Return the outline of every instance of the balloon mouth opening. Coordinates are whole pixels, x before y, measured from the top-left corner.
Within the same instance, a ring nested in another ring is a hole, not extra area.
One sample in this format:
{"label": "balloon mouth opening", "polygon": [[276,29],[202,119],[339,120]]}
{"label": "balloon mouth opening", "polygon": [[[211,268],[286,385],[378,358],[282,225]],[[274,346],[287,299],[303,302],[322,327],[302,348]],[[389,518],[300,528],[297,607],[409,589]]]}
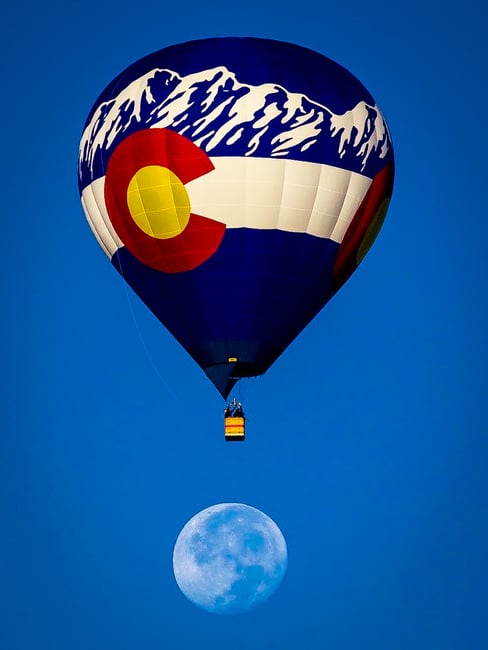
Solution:
{"label": "balloon mouth opening", "polygon": [[231,361],[214,364],[205,368],[206,375],[215,386],[225,400],[227,399],[232,389],[239,380],[243,378],[247,378],[259,376],[266,371],[258,367],[256,363],[236,361]]}

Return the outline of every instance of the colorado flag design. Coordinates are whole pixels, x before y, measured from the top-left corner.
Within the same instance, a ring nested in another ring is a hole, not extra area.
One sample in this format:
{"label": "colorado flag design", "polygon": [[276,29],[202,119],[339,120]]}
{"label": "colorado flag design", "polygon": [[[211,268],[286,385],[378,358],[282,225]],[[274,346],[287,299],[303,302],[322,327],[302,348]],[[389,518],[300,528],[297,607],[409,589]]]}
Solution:
{"label": "colorado flag design", "polygon": [[350,276],[374,241],[386,214],[393,183],[393,152],[388,128],[371,95],[353,75],[321,54],[291,44],[255,38],[226,38],[195,41],[163,49],[133,64],[107,87],[90,112],[80,143],[79,186],[84,212],[102,248],[133,289],[204,370],[225,398],[238,378],[263,373]]}

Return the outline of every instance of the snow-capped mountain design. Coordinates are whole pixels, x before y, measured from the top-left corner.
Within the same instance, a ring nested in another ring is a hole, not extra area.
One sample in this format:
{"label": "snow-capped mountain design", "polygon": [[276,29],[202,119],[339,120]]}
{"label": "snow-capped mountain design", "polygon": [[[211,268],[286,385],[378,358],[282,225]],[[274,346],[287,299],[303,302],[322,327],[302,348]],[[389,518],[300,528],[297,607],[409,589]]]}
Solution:
{"label": "snow-capped mountain design", "polygon": [[114,98],[100,104],[95,110],[83,133],[80,148],[79,176],[82,188],[104,174],[104,167],[113,148],[128,134],[143,128],[168,127],[187,137],[211,156],[234,156],[283,157],[331,164],[368,175],[368,167],[386,157],[391,146],[389,132],[378,107],[361,101],[343,114],[335,114],[328,108],[302,94],[288,91],[282,86],[270,83],[251,85],[240,82],[224,65],[183,76],[171,70],[156,68],[130,83]]}

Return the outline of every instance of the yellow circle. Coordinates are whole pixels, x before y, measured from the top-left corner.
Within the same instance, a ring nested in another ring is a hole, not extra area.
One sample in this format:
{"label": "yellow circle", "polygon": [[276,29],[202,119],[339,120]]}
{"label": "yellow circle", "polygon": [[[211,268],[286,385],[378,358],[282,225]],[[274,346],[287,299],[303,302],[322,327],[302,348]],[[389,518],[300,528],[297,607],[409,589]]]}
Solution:
{"label": "yellow circle", "polygon": [[190,204],[187,192],[182,182],[172,171],[165,167],[157,165],[150,165],[141,168],[134,174],[129,183],[127,191],[127,203],[131,216],[140,229],[150,236],[160,239],[167,239],[179,235],[187,226],[190,216]]}

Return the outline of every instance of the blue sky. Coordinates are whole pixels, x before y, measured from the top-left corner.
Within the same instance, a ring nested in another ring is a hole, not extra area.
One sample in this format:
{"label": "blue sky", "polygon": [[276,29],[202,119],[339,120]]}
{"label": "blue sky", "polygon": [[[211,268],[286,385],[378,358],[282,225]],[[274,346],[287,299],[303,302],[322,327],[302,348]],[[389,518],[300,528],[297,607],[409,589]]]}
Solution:
{"label": "blue sky", "polygon": [[[0,444],[0,647],[7,650],[248,648],[400,650],[481,650],[487,646],[486,607],[488,600],[488,429],[485,416],[487,346],[485,180],[486,131],[484,122],[486,41],[478,2],[464,2],[462,8],[428,0],[419,9],[407,3],[349,3],[251,1],[241,6],[221,2],[187,3],[172,7],[150,0],[141,7],[122,2],[34,3],[2,10],[2,215],[1,296],[2,420]],[[80,208],[76,176],[78,145],[86,115],[106,84],[134,60],[172,43],[220,35],[251,35],[291,41],[322,52],[351,70],[374,95],[391,128],[396,154],[396,179],[391,209],[377,242],[357,272],[264,377],[244,383],[241,394],[249,420],[245,445],[226,445],[222,433],[222,399],[206,377],[124,284],[96,243]],[[187,520],[202,508],[224,501],[246,502],[272,516],[285,535],[289,551],[289,568],[280,589],[266,604],[243,616],[221,618],[196,609],[179,591],[172,574],[171,555],[176,537]]]}

